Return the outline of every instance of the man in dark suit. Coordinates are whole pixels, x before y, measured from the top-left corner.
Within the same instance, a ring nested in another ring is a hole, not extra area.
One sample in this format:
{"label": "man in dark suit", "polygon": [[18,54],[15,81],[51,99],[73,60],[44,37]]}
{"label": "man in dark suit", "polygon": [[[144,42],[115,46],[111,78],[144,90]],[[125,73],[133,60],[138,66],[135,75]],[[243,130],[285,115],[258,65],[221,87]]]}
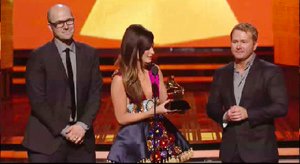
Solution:
{"label": "man in dark suit", "polygon": [[73,41],[74,25],[74,19],[71,11],[69,7],[58,3],[50,8],[47,15],[48,17],[49,28],[53,34],[53,40],[33,51],[27,64],[26,75],[26,85],[31,107],[31,112],[25,134],[23,144],[28,150],[29,162],[96,162],[95,153],[95,139],[93,129],[93,123],[100,105],[100,93],[102,85],[102,77],[99,68],[99,59],[94,48],[82,43]]}
{"label": "man in dark suit", "polygon": [[223,129],[222,141],[220,151],[220,157],[223,162],[278,162],[279,158],[276,138],[275,134],[274,119],[286,115],[288,110],[288,103],[285,83],[282,71],[278,66],[260,59],[254,52],[257,46],[258,33],[255,27],[247,23],[240,23],[234,27],[231,33],[231,51],[235,60],[227,65],[219,69],[215,72],[207,105],[207,112],[208,116],[221,125]]}

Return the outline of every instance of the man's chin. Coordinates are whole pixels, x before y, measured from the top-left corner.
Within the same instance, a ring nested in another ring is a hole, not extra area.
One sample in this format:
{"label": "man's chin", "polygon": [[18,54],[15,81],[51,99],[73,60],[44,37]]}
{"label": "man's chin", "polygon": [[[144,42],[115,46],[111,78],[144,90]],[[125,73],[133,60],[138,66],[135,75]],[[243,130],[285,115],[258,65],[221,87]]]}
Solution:
{"label": "man's chin", "polygon": [[243,60],[244,58],[244,56],[242,55],[234,55],[234,58],[238,60]]}
{"label": "man's chin", "polygon": [[72,40],[73,36],[70,36],[62,38],[64,40]]}
{"label": "man's chin", "polygon": [[69,44],[73,42],[73,38],[72,37],[70,38],[66,38],[60,39],[61,41],[67,44]]}

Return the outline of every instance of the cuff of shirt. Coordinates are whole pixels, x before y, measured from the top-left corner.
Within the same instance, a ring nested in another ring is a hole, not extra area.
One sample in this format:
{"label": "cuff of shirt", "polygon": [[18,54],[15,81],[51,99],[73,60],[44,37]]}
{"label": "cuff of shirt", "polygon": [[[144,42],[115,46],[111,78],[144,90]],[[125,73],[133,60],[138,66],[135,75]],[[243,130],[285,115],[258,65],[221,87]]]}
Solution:
{"label": "cuff of shirt", "polygon": [[89,127],[84,123],[79,121],[75,123],[80,126],[85,130],[87,130],[85,131],[89,130]]}
{"label": "cuff of shirt", "polygon": [[67,129],[69,126],[68,124],[61,132],[61,134],[62,136],[66,137],[66,133]]}
{"label": "cuff of shirt", "polygon": [[227,120],[226,119],[227,112],[225,112],[223,116],[223,122],[222,125],[224,129],[228,124]]}

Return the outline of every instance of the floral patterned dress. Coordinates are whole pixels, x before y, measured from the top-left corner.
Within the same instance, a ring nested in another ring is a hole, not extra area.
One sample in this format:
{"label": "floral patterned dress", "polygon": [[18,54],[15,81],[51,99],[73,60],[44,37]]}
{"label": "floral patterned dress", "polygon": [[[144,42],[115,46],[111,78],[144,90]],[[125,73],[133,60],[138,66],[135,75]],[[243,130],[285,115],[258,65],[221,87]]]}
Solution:
{"label": "floral patterned dress", "polygon": [[[183,162],[191,158],[193,153],[192,149],[187,141],[176,127],[164,116],[160,114],[156,114],[155,117],[138,122],[123,126],[120,128],[108,155],[107,160],[110,162],[126,163],[149,162],[155,163],[166,162]],[[132,103],[127,106],[128,112],[133,113],[143,112],[147,112],[147,106],[149,102],[153,101],[153,99],[145,99],[142,103],[143,108],[139,109],[136,104]],[[149,75],[152,82],[159,84],[159,79],[154,78],[149,70]]]}

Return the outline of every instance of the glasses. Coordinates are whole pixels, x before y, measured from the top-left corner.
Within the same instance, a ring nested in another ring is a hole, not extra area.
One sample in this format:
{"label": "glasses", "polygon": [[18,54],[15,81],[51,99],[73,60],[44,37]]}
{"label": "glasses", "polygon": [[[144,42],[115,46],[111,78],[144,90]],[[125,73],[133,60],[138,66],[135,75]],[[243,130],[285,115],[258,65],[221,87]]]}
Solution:
{"label": "glasses", "polygon": [[61,21],[53,22],[49,22],[50,24],[57,28],[61,28],[64,27],[65,24],[69,26],[69,25],[73,25],[74,23],[74,18],[69,18],[69,19]]}

